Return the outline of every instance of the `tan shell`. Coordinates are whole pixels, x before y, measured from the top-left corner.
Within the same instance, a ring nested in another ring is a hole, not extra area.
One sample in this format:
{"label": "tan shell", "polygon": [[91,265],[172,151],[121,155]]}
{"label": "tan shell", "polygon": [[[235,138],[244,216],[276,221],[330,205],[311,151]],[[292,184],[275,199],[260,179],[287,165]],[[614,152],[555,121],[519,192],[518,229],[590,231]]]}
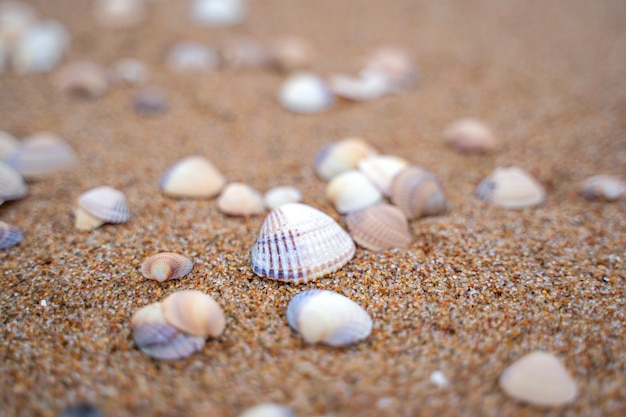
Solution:
{"label": "tan shell", "polygon": [[464,118],[456,121],[446,128],[443,134],[444,139],[448,145],[452,146],[456,150],[460,152],[473,153],[486,153],[494,151],[498,145],[498,141],[493,131],[487,124],[480,120],[472,118]]}
{"label": "tan shell", "polygon": [[400,172],[409,165],[408,161],[399,157],[391,155],[372,155],[362,159],[358,163],[358,169],[386,196],[390,196],[391,191],[390,191],[393,178]]}
{"label": "tan shell", "polygon": [[586,179],[580,186],[580,193],[584,198],[591,199],[602,199],[608,201],[615,201],[626,197],[626,183],[618,178],[610,175],[596,175]]}
{"label": "tan shell", "polygon": [[159,184],[162,191],[165,195],[176,198],[211,198],[218,194],[226,183],[226,178],[217,169],[212,163],[202,156],[189,156],[179,161],[168,170],[161,179]]}
{"label": "tan shell", "polygon": [[225,325],[225,317],[222,309],[216,301],[210,296],[202,292],[194,290],[184,290],[172,294],[165,298],[162,303],[162,307],[163,313],[167,321],[182,332],[192,335],[205,337],[210,336],[217,337],[223,332]]}
{"label": "tan shell", "polygon": [[59,69],[54,78],[55,82],[60,89],[66,91],[91,98],[96,98],[105,94],[108,90],[109,86],[106,71],[102,68],[94,63],[89,61],[76,61],[65,65]]}
{"label": "tan shell", "polygon": [[537,206],[545,201],[546,194],[542,186],[523,169],[516,167],[503,168],[499,167],[479,184],[476,191],[477,197],[491,204],[502,207],[514,209]]}
{"label": "tan shell", "polygon": [[434,173],[423,168],[415,166],[409,166],[396,175],[391,184],[391,200],[394,205],[398,206],[409,220],[416,219],[421,217],[442,214],[447,208],[447,202],[441,185]]}
{"label": "tan shell", "polygon": [[148,257],[143,263],[141,269],[142,273],[145,278],[156,280],[160,282],[168,280],[178,279],[188,274],[193,267],[193,262],[185,256],[171,252],[162,252]]}
{"label": "tan shell", "polygon": [[358,171],[354,170],[350,170],[337,175],[327,184],[326,191],[326,196],[334,205],[338,212],[345,213],[361,210],[369,206],[379,203],[383,198],[382,193],[365,175]]}
{"label": "tan shell", "polygon": [[315,166],[317,174],[323,179],[327,181],[331,179],[335,176],[345,171],[356,169],[359,161],[369,156],[378,154],[377,152],[371,145],[361,138],[355,137],[350,137],[340,141],[331,143],[323,147],[318,153],[315,158]]}
{"label": "tan shell", "polygon": [[6,161],[11,165],[27,180],[38,180],[43,179],[56,171],[67,167],[75,163],[76,159],[75,153],[71,147],[63,140],[53,133],[43,132],[39,132],[31,135],[23,140],[22,146]]}
{"label": "tan shell", "polygon": [[405,248],[410,242],[410,236],[408,222],[403,212],[397,207],[387,204],[378,204],[349,214],[344,218],[349,231],[356,243],[365,248],[376,251],[382,251],[394,248]]}
{"label": "tan shell", "polygon": [[246,184],[234,182],[227,185],[222,192],[217,201],[218,209],[225,214],[232,216],[251,216],[263,213],[265,207],[262,195],[250,186]]}

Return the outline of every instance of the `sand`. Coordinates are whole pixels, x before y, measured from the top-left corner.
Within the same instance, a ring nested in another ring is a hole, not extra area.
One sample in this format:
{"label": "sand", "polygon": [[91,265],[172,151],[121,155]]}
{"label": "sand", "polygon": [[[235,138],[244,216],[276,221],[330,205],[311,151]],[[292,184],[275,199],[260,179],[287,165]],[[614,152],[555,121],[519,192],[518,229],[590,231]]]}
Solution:
{"label": "sand", "polygon": [[[78,166],[31,185],[27,198],[0,206],[0,218],[22,229],[26,238],[17,246],[0,252],[0,416],[56,416],[67,406],[83,400],[97,405],[105,416],[234,416],[258,402],[274,401],[289,406],[300,416],[538,416],[623,416],[626,409],[625,343],[626,203],[589,202],[577,194],[578,183],[592,174],[626,175],[626,3],[620,0],[517,1],[251,1],[249,18],[240,26],[223,29],[203,29],[187,23],[185,2],[154,1],[146,24],[124,32],[95,29],[87,1],[31,1],[44,16],[57,18],[69,28],[74,40],[65,60],[89,59],[105,66],[130,55],[144,61],[150,70],[149,86],[162,89],[170,104],[169,112],[151,117],[134,113],[131,103],[137,87],[118,87],[97,101],[74,97],[56,89],[49,74],[18,76],[8,71],[0,76],[0,128],[21,138],[36,131],[55,131],[78,151]],[[352,135],[360,135],[385,153],[398,155],[435,171],[444,185],[451,209],[444,215],[411,222],[412,242],[406,249],[375,253],[358,248],[355,258],[337,273],[306,285],[293,286],[255,277],[249,267],[249,251],[265,216],[232,219],[218,212],[215,201],[172,200],[158,193],[158,179],[172,163],[195,152],[210,158],[231,181],[243,181],[263,192],[276,185],[295,185],[303,192],[304,201],[342,220],[324,196],[324,183],[314,175],[313,156],[326,143]],[[222,71],[193,75],[174,74],[163,65],[167,49],[178,40],[198,40],[217,46],[240,34],[264,41],[290,33],[308,39],[319,53],[313,68],[322,73],[357,71],[362,56],[376,46],[399,43],[413,52],[421,75],[416,89],[363,104],[342,102],[328,112],[307,116],[293,115],[280,108],[274,97],[283,76],[273,71]],[[131,312],[181,289],[199,289],[213,296],[226,311],[226,331],[191,357],[173,362],[151,360],[135,347],[129,327]],[[333,289],[360,303],[374,319],[374,331],[365,342],[343,349],[307,345],[288,326],[284,314],[291,296],[309,288]],[[498,376],[509,363],[534,350],[551,351],[561,358],[578,385],[579,395],[572,405],[548,411],[513,401],[498,387]],[[473,196],[475,186],[497,166],[518,165],[536,177],[548,191],[547,203],[537,208],[513,211],[489,206]],[[81,234],[73,228],[72,206],[80,193],[104,183],[125,191],[133,214],[131,221]],[[441,132],[454,118],[476,116],[492,124],[504,146],[490,156],[463,156],[443,145]],[[145,281],[139,270],[144,258],[159,251],[176,251],[194,259],[192,274],[176,282]],[[433,371],[442,371],[449,383],[443,388],[429,381]]]}

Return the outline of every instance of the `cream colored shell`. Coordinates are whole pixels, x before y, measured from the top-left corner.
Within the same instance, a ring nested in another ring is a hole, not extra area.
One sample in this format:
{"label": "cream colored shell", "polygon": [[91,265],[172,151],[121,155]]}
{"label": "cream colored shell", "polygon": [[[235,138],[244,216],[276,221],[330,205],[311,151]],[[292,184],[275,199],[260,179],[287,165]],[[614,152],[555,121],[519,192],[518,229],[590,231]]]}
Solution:
{"label": "cream colored shell", "polygon": [[190,156],[181,160],[175,164],[164,174],[159,183],[161,190],[165,195],[176,198],[210,198],[216,196],[226,183],[226,179],[222,174],[212,163],[202,156]]}
{"label": "cream colored shell", "polygon": [[443,137],[447,144],[459,152],[474,153],[485,153],[494,151],[498,145],[498,141],[492,129],[484,122],[480,120],[472,118],[464,118],[455,121],[446,128],[443,133]]}
{"label": "cream colored shell", "polygon": [[365,208],[378,203],[382,201],[383,196],[380,190],[360,171],[350,170],[337,175],[326,185],[326,196],[334,205],[338,212],[343,214],[364,209]]}
{"label": "cream colored shell", "polygon": [[232,216],[251,216],[263,213],[265,206],[262,195],[250,186],[246,184],[234,182],[226,186],[217,200],[217,206],[222,213]]}
{"label": "cream colored shell", "polygon": [[162,309],[166,320],[180,331],[190,335],[206,337],[209,336],[217,337],[223,332],[225,325],[225,318],[223,310],[215,300],[210,296],[202,292],[194,290],[184,290],[171,294],[162,301]]}
{"label": "cream colored shell", "polygon": [[499,167],[478,185],[476,192],[478,198],[496,206],[513,209],[537,206],[545,201],[546,194],[542,186],[523,169],[516,167],[503,168]]}
{"label": "cream colored shell", "polygon": [[368,143],[364,140],[358,137],[349,137],[336,142],[331,143],[323,147],[318,153],[315,158],[315,168],[318,175],[323,179],[328,181],[337,175],[345,171],[356,169],[359,161],[369,156],[376,155],[377,151]]}
{"label": "cream colored shell", "polygon": [[161,252],[147,258],[143,263],[141,269],[142,273],[145,278],[156,280],[160,282],[168,280],[178,279],[188,274],[193,267],[193,262],[185,256],[171,252]]}

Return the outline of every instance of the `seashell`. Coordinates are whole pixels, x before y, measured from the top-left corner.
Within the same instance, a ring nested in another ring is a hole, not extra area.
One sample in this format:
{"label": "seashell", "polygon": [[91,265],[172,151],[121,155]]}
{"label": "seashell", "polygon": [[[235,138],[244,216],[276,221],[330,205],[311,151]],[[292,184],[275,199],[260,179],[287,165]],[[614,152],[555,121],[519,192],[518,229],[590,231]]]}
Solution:
{"label": "seashell", "polygon": [[415,166],[409,166],[396,175],[392,182],[390,190],[391,194],[390,198],[392,203],[400,208],[407,218],[409,220],[415,219],[426,216],[438,215],[446,211],[447,207],[447,202],[442,187],[435,174],[425,169]]}
{"label": "seashell", "polygon": [[285,406],[277,404],[271,403],[264,403],[249,408],[239,415],[239,417],[296,417],[296,414],[289,408]]}
{"label": "seashell", "polygon": [[200,43],[188,41],[178,43],[171,48],[166,59],[168,67],[172,70],[181,72],[188,71],[209,71],[217,69],[220,65],[219,56],[216,51]]}
{"label": "seashell", "polygon": [[307,343],[316,343],[320,342],[332,346],[343,346],[355,343],[368,337],[372,329],[372,320],[368,313],[356,303],[348,298],[338,293],[325,290],[309,290],[298,294],[290,301],[287,311],[287,320],[290,326],[302,336]]}
{"label": "seashell", "polygon": [[443,137],[447,144],[451,146],[459,152],[474,153],[486,153],[491,152],[497,148],[498,144],[497,138],[491,129],[487,124],[480,120],[472,118],[463,118],[454,122],[444,130]]}
{"label": "seashell", "polygon": [[0,44],[6,45],[7,48],[12,48],[28,29],[36,23],[37,19],[37,11],[27,3],[15,1],[5,1],[0,4]]}
{"label": "seashell", "polygon": [[205,337],[185,334],[180,332],[165,319],[162,308],[162,303],[154,303],[140,309],[134,313],[131,319],[131,326],[134,340],[139,349],[146,354],[157,359],[169,360],[187,357],[193,353],[202,349],[206,342]]}
{"label": "seashell", "polygon": [[55,82],[60,89],[91,98],[96,98],[105,94],[109,87],[106,72],[100,67],[94,63],[89,61],[76,61],[66,65],[60,69],[55,78]]}
{"label": "seashell", "polygon": [[499,380],[501,388],[510,396],[518,400],[545,407],[564,405],[573,402],[577,394],[577,388],[576,383],[569,374],[559,359],[550,353],[539,351],[534,351],[517,360],[503,371]]}
{"label": "seashell", "polygon": [[124,84],[137,85],[144,84],[148,77],[148,71],[145,65],[139,60],[132,58],[125,58],[117,61],[115,63],[109,71],[109,81],[113,84]]}
{"label": "seashell", "polygon": [[545,201],[546,195],[542,186],[525,171],[517,167],[512,167],[508,168],[496,168],[492,174],[479,183],[476,192],[478,198],[496,206],[513,209],[537,206]]}
{"label": "seashell", "polygon": [[166,320],[180,331],[190,335],[206,337],[208,336],[217,337],[223,332],[225,325],[225,317],[222,309],[216,301],[209,295],[197,290],[185,290],[171,294],[162,301],[162,308],[163,314]]}
{"label": "seashell", "polygon": [[246,184],[234,182],[227,185],[222,192],[217,201],[218,209],[225,214],[232,216],[251,216],[261,214],[265,209],[263,198],[259,192]]}
{"label": "seashell", "polygon": [[79,403],[72,404],[64,408],[61,412],[60,417],[102,417],[103,415],[102,411],[95,405],[88,402],[77,402]]}
{"label": "seashell", "polygon": [[11,247],[20,243],[23,239],[23,233],[17,228],[2,221],[0,221],[0,249],[5,249]]}
{"label": "seashell", "polygon": [[108,186],[99,186],[84,193],[79,197],[76,212],[75,226],[78,230],[85,231],[93,230],[103,224],[108,223],[123,223],[129,220],[130,216],[130,212],[124,194],[120,191]]}
{"label": "seashell", "polygon": [[272,57],[269,50],[257,42],[250,38],[236,38],[228,41],[222,49],[222,56],[223,60],[228,67],[235,69],[257,69],[270,66],[272,62]]}
{"label": "seashell", "polygon": [[0,160],[0,197],[3,201],[21,199],[27,194],[28,190],[21,175],[11,166],[5,162]]}
{"label": "seashell", "polygon": [[63,55],[69,44],[70,40],[70,35],[66,28],[58,22],[53,20],[41,21],[31,27],[21,36],[14,49],[11,59],[14,70],[20,74],[48,72],[55,68],[62,59]]}
{"label": "seashell", "polygon": [[361,159],[358,163],[358,168],[387,198],[391,193],[391,184],[394,177],[405,168],[409,165],[408,161],[396,156],[388,155],[372,155]]}
{"label": "seashell", "polygon": [[193,269],[193,262],[185,256],[176,253],[168,252],[162,252],[148,257],[143,263],[141,269],[142,273],[145,278],[152,279],[162,282],[168,280],[178,279],[188,274]]}
{"label": "seashell", "polygon": [[607,201],[614,201],[626,197],[626,183],[618,178],[613,176],[605,175],[597,175],[587,178],[581,185],[580,190],[580,194],[587,199],[603,199]]}
{"label": "seashell", "polygon": [[134,97],[133,105],[136,112],[148,115],[155,115],[163,113],[167,111],[169,107],[167,99],[163,93],[160,90],[152,88],[147,88],[137,92]]}
{"label": "seashell", "polygon": [[30,135],[22,141],[22,146],[6,161],[11,165],[27,180],[41,180],[48,176],[54,172],[67,167],[75,163],[76,157],[74,152],[70,145],[53,133],[45,132],[41,132]]}
{"label": "seashell", "polygon": [[332,93],[324,80],[314,73],[306,72],[298,72],[289,76],[283,83],[280,88],[278,95],[278,100],[283,108],[294,113],[305,114],[312,114],[321,112],[326,110],[333,106],[334,100]]}
{"label": "seashell", "polygon": [[245,0],[192,0],[190,12],[192,21],[200,25],[210,27],[224,27],[237,25],[245,19],[247,12],[247,5]]}
{"label": "seashell", "polygon": [[365,248],[376,251],[381,251],[396,248],[405,248],[410,242],[410,238],[408,222],[403,212],[398,208],[392,205],[386,204],[378,204],[349,214],[344,218],[349,231],[356,243]]}
{"label": "seashell", "polygon": [[292,203],[296,203],[300,202],[302,198],[302,194],[297,188],[289,186],[279,186],[273,188],[266,192],[264,196],[264,200],[265,206],[271,210],[280,206],[284,204]]}
{"label": "seashell", "polygon": [[361,210],[382,201],[383,197],[379,189],[361,172],[353,170],[343,172],[332,179],[326,186],[326,196],[334,205],[338,212],[345,213]]}
{"label": "seashell", "polygon": [[311,45],[304,39],[294,36],[284,36],[271,42],[269,49],[272,60],[276,68],[280,71],[288,73],[292,72],[305,70],[311,67],[315,57],[315,53]]}
{"label": "seashell", "polygon": [[20,141],[10,134],[8,132],[0,131],[0,160],[6,160],[19,149],[23,145]]}
{"label": "seashell", "polygon": [[6,69],[8,65],[9,55],[9,48],[6,44],[5,41],[0,38],[0,74],[2,74]]}
{"label": "seashell", "polygon": [[318,175],[322,178],[327,181],[331,179],[335,176],[345,171],[356,169],[360,160],[370,156],[376,155],[377,151],[368,143],[363,139],[356,137],[350,137],[339,141],[331,143],[323,147],[318,153],[315,158],[315,168]]}
{"label": "seashell", "polygon": [[217,169],[214,165],[205,158],[201,156],[189,156],[179,161],[168,170],[161,179],[159,185],[163,193],[168,196],[178,198],[211,198],[218,194],[222,188],[226,183],[226,179]]}
{"label": "seashell", "polygon": [[386,78],[389,92],[398,91],[412,86],[416,83],[417,77],[417,71],[414,63],[408,52],[402,48],[394,46],[385,46],[377,49],[371,52],[366,58],[363,70],[361,72],[361,77],[374,76],[368,74],[378,74]]}
{"label": "seashell", "polygon": [[96,0],[94,4],[93,13],[97,25],[103,28],[110,29],[127,29],[139,26],[146,18],[147,12],[145,0]]}
{"label": "seashell", "polygon": [[312,207],[297,203],[283,205],[273,210],[265,219],[256,242],[251,251],[251,267],[254,273],[259,276],[297,284],[311,281],[338,270],[352,258],[355,252],[355,244],[347,233],[328,215]]}
{"label": "seashell", "polygon": [[371,71],[360,74],[357,78],[342,74],[332,74],[329,79],[329,84],[332,92],[336,95],[343,98],[355,101],[367,101],[377,99],[394,91],[390,89],[387,77],[379,72]]}

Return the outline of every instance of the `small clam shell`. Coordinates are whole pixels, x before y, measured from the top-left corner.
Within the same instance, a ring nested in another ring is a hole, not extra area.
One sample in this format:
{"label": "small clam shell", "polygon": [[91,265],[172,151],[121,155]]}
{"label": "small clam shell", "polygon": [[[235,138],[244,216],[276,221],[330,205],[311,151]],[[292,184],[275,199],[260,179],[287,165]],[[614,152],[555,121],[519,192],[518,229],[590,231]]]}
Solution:
{"label": "small clam shell", "polygon": [[271,403],[264,403],[252,407],[247,409],[238,416],[241,417],[296,417],[296,414],[289,408],[285,406],[277,404]]}
{"label": "small clam shell", "polygon": [[0,160],[5,160],[20,148],[22,144],[20,141],[10,134],[8,132],[0,131]]}
{"label": "small clam shell", "polygon": [[376,251],[381,251],[396,248],[402,248],[407,246],[410,242],[410,238],[408,222],[403,212],[397,207],[387,204],[378,204],[349,214],[344,218],[349,231],[356,243],[365,248]]}
{"label": "small clam shell", "polygon": [[315,166],[317,174],[323,179],[327,181],[331,179],[335,176],[345,171],[356,169],[359,161],[367,157],[378,154],[377,152],[371,145],[361,138],[355,137],[350,137],[340,141],[331,143],[322,148],[315,157]]}
{"label": "small clam shell", "polygon": [[610,175],[597,175],[588,178],[580,185],[580,193],[584,198],[591,199],[603,199],[607,201],[614,201],[626,197],[626,183],[618,178]]}
{"label": "small clam shell", "polygon": [[422,168],[415,166],[409,166],[396,175],[393,180],[391,186],[391,200],[394,205],[398,206],[409,220],[426,216],[437,215],[445,212],[447,205],[446,199],[441,185],[434,173]]}
{"label": "small clam shell", "polygon": [[283,36],[271,42],[269,48],[274,64],[278,70],[287,73],[305,70],[311,67],[315,57],[315,53],[313,47],[305,40],[301,38],[293,36]]}
{"label": "small clam shell", "polygon": [[23,234],[20,230],[15,227],[4,222],[0,221],[0,249],[5,249],[13,246],[19,244],[23,239]]}
{"label": "small clam shell", "polygon": [[110,29],[126,29],[139,26],[145,19],[147,14],[145,0],[95,0],[93,12],[97,25],[103,28]]}
{"label": "small clam shell", "polygon": [[197,351],[201,350],[205,344],[205,337],[189,335],[180,332],[166,320],[162,310],[162,303],[155,303],[144,307],[134,313],[131,319],[131,327],[136,345],[146,354],[157,359],[170,360],[183,358],[188,356]]}
{"label": "small clam shell", "polygon": [[298,72],[291,75],[284,81],[280,88],[278,95],[278,99],[283,108],[294,113],[305,114],[312,114],[321,112],[326,110],[333,106],[334,102],[334,98],[326,82],[316,74],[308,72]]}
{"label": "small clam shell", "polygon": [[246,0],[193,0],[191,4],[190,14],[192,21],[200,25],[208,27],[226,27],[236,25],[242,22],[245,18],[247,13]]}
{"label": "small clam shell", "polygon": [[525,171],[517,167],[511,167],[509,168],[496,168],[492,174],[480,182],[476,190],[476,194],[478,198],[496,206],[513,209],[537,206],[545,201],[546,195],[542,186]]}
{"label": "small clam shell", "polygon": [[202,156],[189,156],[179,161],[168,170],[161,179],[159,185],[163,193],[168,196],[176,198],[211,198],[218,194],[222,188],[226,183],[226,178],[217,169],[212,163]]}
{"label": "small clam shell", "polygon": [[232,216],[249,216],[261,214],[264,210],[265,206],[261,194],[247,184],[234,182],[227,185],[222,192],[217,201],[218,209],[225,214]]}
{"label": "small clam shell", "polygon": [[372,155],[361,159],[358,163],[358,169],[386,196],[390,196],[391,191],[390,191],[393,178],[400,172],[409,165],[408,161],[396,156],[388,155]]}
{"label": "small clam shell", "polygon": [[28,189],[21,175],[10,165],[0,160],[0,199],[5,201],[10,200],[14,200],[22,198],[28,193]]}
{"label": "small clam shell", "polygon": [[168,252],[162,252],[148,257],[143,263],[141,269],[142,273],[145,278],[152,279],[162,282],[168,280],[178,279],[188,274],[193,267],[193,262],[185,256],[176,253]]}
{"label": "small clam shell", "polygon": [[326,196],[334,205],[338,212],[345,213],[361,210],[367,207],[380,202],[383,197],[379,189],[361,172],[353,170],[343,172],[335,177],[327,184],[326,191]]}
{"label": "small clam shell", "polygon": [[292,203],[296,203],[300,202],[302,198],[302,194],[297,188],[289,186],[279,186],[273,188],[266,192],[264,196],[264,200],[266,207],[271,210],[284,204]]}
{"label": "small clam shell", "polygon": [[101,186],[92,189],[82,194],[78,200],[78,208],[76,214],[76,227],[80,230],[91,230],[105,223],[123,223],[129,220],[130,216],[130,212],[124,194],[120,191],[108,186]]}
{"label": "small clam shell", "polygon": [[348,234],[329,216],[313,207],[296,203],[282,205],[275,209],[268,215],[263,224],[257,240],[251,251],[251,267],[254,273],[262,277],[298,284],[311,281],[338,270],[352,258],[355,252],[355,244]]}
{"label": "small clam shell", "polygon": [[480,120],[472,118],[464,118],[456,121],[446,128],[443,134],[444,139],[448,145],[460,152],[473,153],[486,153],[491,152],[496,149],[498,145],[498,141],[492,130],[487,124]]}
{"label": "small clam shell", "polygon": [[167,64],[173,71],[208,71],[217,69],[220,65],[219,56],[216,51],[198,42],[182,42],[173,46],[167,57]]}
{"label": "small clam shell", "polygon": [[389,93],[390,89],[387,78],[382,73],[370,71],[362,74],[357,77],[353,77],[342,74],[335,74],[330,76],[329,83],[331,89],[335,95],[349,100],[358,101],[365,101],[377,99]]}
{"label": "small clam shell", "polygon": [[331,291],[321,290],[310,290],[298,294],[290,301],[287,311],[287,318],[289,325],[303,337],[307,343],[316,343],[320,342],[332,346],[343,346],[355,343],[368,337],[372,329],[372,320],[368,313],[356,303],[343,295]]}
{"label": "small clam shell", "polygon": [[54,69],[62,59],[63,55],[69,44],[70,40],[70,36],[66,28],[59,22],[52,20],[40,21],[29,27],[19,39],[15,47],[11,56],[11,62],[15,71],[20,74],[48,72]]}
{"label": "small clam shell", "polygon": [[63,66],[58,72],[55,77],[55,81],[59,89],[87,97],[94,98],[100,97],[106,93],[109,87],[108,82],[107,75],[104,69],[92,62],[88,61],[76,61]]}
{"label": "small clam shell", "polygon": [[27,180],[40,180],[45,178],[54,172],[67,167],[75,163],[76,157],[72,148],[64,141],[55,134],[46,132],[40,132],[32,135],[24,139],[21,147],[6,161],[11,165]]}
{"label": "small clam shell", "polygon": [[225,325],[225,317],[222,309],[219,305],[211,296],[196,290],[185,290],[171,294],[162,301],[162,310],[166,320],[180,331],[190,335],[206,337],[209,336],[217,337],[223,332]]}
{"label": "small clam shell", "polygon": [[412,86],[416,83],[417,77],[417,71],[415,65],[411,56],[404,48],[395,46],[385,46],[372,51],[366,58],[361,75],[369,73],[375,73],[383,76],[387,79],[389,91],[398,91]]}
{"label": "small clam shell", "polygon": [[499,379],[500,386],[507,394],[516,399],[540,406],[560,406],[573,402],[577,394],[577,385],[559,359],[547,352],[535,351],[524,356],[516,361],[504,370]]}

